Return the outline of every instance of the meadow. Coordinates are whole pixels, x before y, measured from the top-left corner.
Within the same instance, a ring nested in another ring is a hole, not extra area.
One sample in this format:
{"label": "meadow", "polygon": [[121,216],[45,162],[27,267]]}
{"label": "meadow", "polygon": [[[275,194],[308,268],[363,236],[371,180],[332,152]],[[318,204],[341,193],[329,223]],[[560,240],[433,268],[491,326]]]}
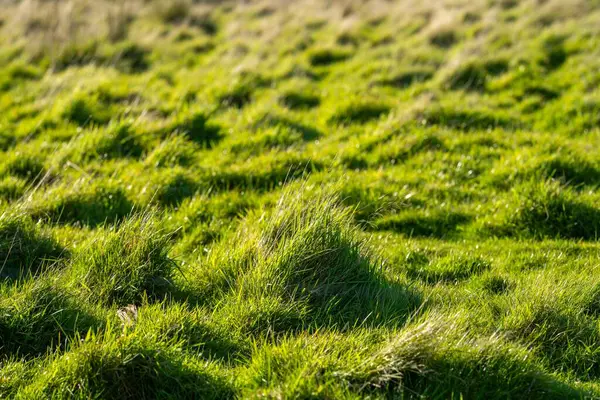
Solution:
{"label": "meadow", "polygon": [[0,0],[0,398],[33,399],[246,399],[417,399],[584,399],[600,397],[600,26],[600,0],[251,0],[247,1],[175,0]]}

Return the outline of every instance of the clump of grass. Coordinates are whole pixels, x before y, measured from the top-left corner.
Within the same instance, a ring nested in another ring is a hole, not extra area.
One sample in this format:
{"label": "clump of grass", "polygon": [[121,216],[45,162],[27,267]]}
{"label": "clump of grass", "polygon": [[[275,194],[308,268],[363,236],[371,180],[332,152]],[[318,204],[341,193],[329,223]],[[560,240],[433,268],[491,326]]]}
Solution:
{"label": "clump of grass", "polygon": [[96,98],[88,94],[81,93],[74,96],[66,105],[62,111],[61,117],[80,126],[85,126],[89,124],[94,124],[103,125],[109,122],[111,118],[110,110],[108,110],[99,103]]}
{"label": "clump of grass", "polygon": [[52,58],[52,63],[54,70],[61,71],[69,67],[86,65],[93,62],[97,59],[99,52],[99,44],[97,40],[93,39],[80,43],[72,42],[64,45],[57,54],[54,54]]}
{"label": "clump of grass", "polygon": [[[497,337],[478,338],[464,331],[457,322],[451,322],[444,318],[434,317],[428,321],[414,325],[392,340],[388,344],[359,363],[349,375],[349,381],[367,393],[419,393],[426,396],[447,398],[459,394],[470,397],[476,397],[490,395],[515,398],[560,398],[581,396],[580,392],[555,380],[552,376],[545,374],[526,356],[528,350],[508,343]],[[461,321],[460,316],[454,316],[453,321]]]}
{"label": "clump of grass", "polygon": [[451,74],[447,79],[446,84],[449,89],[454,90],[481,91],[485,89],[487,81],[487,73],[483,67],[479,64],[474,62],[470,62],[460,66],[454,71]]}
{"label": "clump of grass", "polygon": [[16,86],[25,82],[39,80],[42,75],[42,71],[34,66],[22,63],[18,63],[12,65],[0,74],[0,91],[10,90]]}
{"label": "clump of grass", "polygon": [[197,150],[193,144],[187,139],[187,136],[180,134],[173,134],[158,145],[146,158],[144,162],[155,167],[172,167],[180,165],[185,166],[189,165],[195,158],[195,153]]}
{"label": "clump of grass", "polygon": [[592,289],[588,295],[587,301],[583,308],[583,312],[588,315],[595,317],[600,317],[600,285],[595,285]]}
{"label": "clump of grass", "polygon": [[80,165],[88,163],[94,160],[101,160],[121,158],[139,158],[145,150],[145,144],[135,129],[130,123],[119,121],[114,121],[104,127],[96,127],[85,131],[60,148],[52,157],[54,163],[61,165],[70,162]]}
{"label": "clump of grass", "polygon": [[139,137],[134,128],[130,123],[122,122],[116,122],[108,126],[103,135],[99,135],[96,145],[96,152],[100,157],[105,158],[130,157],[136,158],[142,155],[144,148]]}
{"label": "clump of grass", "polygon": [[0,216],[0,279],[16,279],[20,277],[25,277],[30,274],[35,275],[46,265],[50,265],[67,253],[52,237],[45,233],[29,219],[25,217],[21,217],[5,213]]}
{"label": "clump of grass", "polygon": [[[240,168],[220,170],[221,171],[209,171],[202,178],[203,183],[214,190],[223,191],[237,189],[260,191],[269,191],[286,183],[307,176],[312,173],[324,170],[323,164],[311,160],[285,157],[274,160],[268,157],[262,157]],[[263,166],[261,170],[257,170],[255,166],[259,164]]]}
{"label": "clump of grass", "polygon": [[23,196],[26,191],[28,186],[28,182],[22,179],[17,178],[10,176],[0,179],[0,201],[3,200],[10,202],[15,200]]}
{"label": "clump of grass", "polygon": [[270,396],[283,392],[293,397],[308,397],[315,393],[328,398],[360,398],[413,397],[416,393],[429,397],[451,398],[455,396],[499,396],[515,398],[555,399],[583,396],[585,392],[564,384],[542,370],[527,355],[527,349],[497,337],[479,337],[468,332],[462,325],[465,317],[461,315],[444,316],[430,315],[429,320],[410,324],[399,334],[384,338],[361,331],[348,335],[322,333],[318,337],[306,334],[281,340],[273,347],[256,351],[246,372],[247,378],[242,394],[246,397],[259,395]]}
{"label": "clump of grass", "polygon": [[24,179],[30,182],[35,182],[42,178],[46,171],[42,157],[30,154],[14,153],[13,157],[7,157],[6,161],[2,164],[0,164],[0,175],[4,173]]}
{"label": "clump of grass", "polygon": [[568,185],[576,186],[583,185],[590,185],[595,186],[600,184],[600,170],[594,165],[589,162],[580,159],[576,161],[562,157],[555,157],[545,162],[541,163],[536,170],[541,171],[546,177],[556,179]]}
{"label": "clump of grass", "polygon": [[154,195],[154,199],[160,204],[166,206],[175,206],[181,203],[185,199],[194,195],[199,190],[199,185],[196,180],[183,173],[176,173],[171,176],[165,181],[161,182]]}
{"label": "clump of grass", "polygon": [[358,45],[360,41],[360,37],[356,34],[349,32],[344,32],[339,35],[338,35],[336,39],[336,43],[342,46],[358,46]]}
{"label": "clump of grass", "polygon": [[184,349],[194,354],[200,355],[204,358],[209,358],[234,363],[240,358],[249,355],[251,345],[248,338],[236,334],[222,321],[215,321],[211,319],[207,310],[199,307],[192,308],[184,302],[180,303],[174,303],[167,300],[159,303],[147,304],[135,308],[134,315],[130,316],[131,320],[127,324],[134,327],[139,335],[150,335],[166,341],[175,341],[181,344]]}
{"label": "clump of grass", "polygon": [[518,320],[509,324],[512,333],[517,335],[524,341],[533,346],[545,359],[548,363],[561,372],[569,372],[581,379],[594,379],[600,376],[600,369],[597,362],[600,351],[592,345],[600,338],[596,322],[585,315],[571,311],[566,307],[557,307],[546,302],[545,304],[529,304],[529,310],[518,314]]}
{"label": "clump of grass", "polygon": [[[259,223],[261,230],[250,236],[245,230],[240,233],[247,241],[243,252],[244,256],[221,267],[223,275],[228,276],[234,271],[244,272],[243,264],[250,263],[250,268],[237,281],[233,288],[232,299],[244,301],[246,314],[241,320],[239,314],[233,318],[239,324],[244,320],[243,331],[261,326],[263,333],[270,329],[276,331],[293,329],[311,323],[348,325],[371,322],[401,321],[417,300],[409,290],[386,281],[380,271],[381,263],[365,243],[359,239],[351,214],[343,210],[333,198],[319,197],[312,200],[289,193],[280,199],[277,209],[270,218]],[[232,305],[233,310],[238,306],[236,301]],[[256,317],[264,323],[256,323]]]}
{"label": "clump of grass", "polygon": [[15,143],[15,137],[6,133],[0,132],[0,150],[6,150],[13,146]]}
{"label": "clump of grass", "polygon": [[208,399],[226,399],[233,398],[234,392],[223,371],[214,363],[194,359],[182,351],[180,343],[173,341],[160,341],[150,336],[136,335],[135,332],[121,336],[113,331],[102,335],[90,335],[76,348],[64,355],[57,355],[41,366],[40,373],[31,381],[19,388],[17,395],[26,398],[39,397],[60,397],[66,392],[78,398],[91,398],[103,396],[111,398],[139,399],[146,398],[192,398],[198,396]]}
{"label": "clump of grass", "polygon": [[135,43],[126,42],[116,46],[110,50],[110,53],[103,56],[108,62],[121,72],[126,73],[140,73],[149,69],[150,65],[149,56],[150,50],[147,48]]}
{"label": "clump of grass", "polygon": [[165,23],[180,23],[184,21],[189,15],[191,10],[191,1],[187,0],[173,0],[175,1],[163,2],[159,1],[153,2],[153,6],[155,14],[159,17],[159,19]]}
{"label": "clump of grass", "polygon": [[198,15],[192,15],[189,20],[190,26],[196,27],[202,30],[206,34],[212,36],[217,33],[219,28],[217,23],[211,18],[210,14],[200,14]]}
{"label": "clump of grass", "polygon": [[509,70],[509,63],[506,59],[502,58],[492,58],[484,62],[484,68],[488,75],[493,76],[497,76],[501,75],[505,73]]}
{"label": "clump of grass", "polygon": [[82,293],[93,301],[109,305],[115,304],[123,306],[131,303],[138,304],[145,298],[158,299],[167,293],[174,264],[167,254],[169,250],[169,239],[167,234],[158,230],[150,215],[143,215],[138,217],[132,217],[119,226],[108,229],[105,234],[90,243],[74,258],[72,268],[75,279],[75,284]]}
{"label": "clump of grass", "polygon": [[547,238],[563,238],[593,240],[597,239],[600,228],[600,212],[595,208],[579,200],[566,188],[556,184],[542,182],[541,184],[534,184],[523,188],[518,196],[519,206],[511,214],[504,229],[515,235],[524,235],[540,239]]}

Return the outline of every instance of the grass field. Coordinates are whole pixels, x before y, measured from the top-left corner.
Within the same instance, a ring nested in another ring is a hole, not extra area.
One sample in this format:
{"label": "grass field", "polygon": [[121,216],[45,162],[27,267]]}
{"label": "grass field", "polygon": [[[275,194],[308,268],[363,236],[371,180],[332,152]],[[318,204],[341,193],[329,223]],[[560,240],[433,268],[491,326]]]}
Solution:
{"label": "grass field", "polygon": [[0,398],[43,399],[262,398],[285,399],[489,398],[558,399],[600,398],[600,0],[280,0],[222,1],[0,0]]}

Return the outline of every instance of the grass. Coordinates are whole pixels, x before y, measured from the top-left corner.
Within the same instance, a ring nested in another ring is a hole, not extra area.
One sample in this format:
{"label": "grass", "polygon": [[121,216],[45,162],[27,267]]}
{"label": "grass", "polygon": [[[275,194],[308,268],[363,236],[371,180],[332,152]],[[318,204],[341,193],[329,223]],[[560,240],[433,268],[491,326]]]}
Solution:
{"label": "grass", "polygon": [[594,147],[600,138],[599,5],[594,1],[575,0],[427,1],[301,1],[293,8],[276,1],[27,1],[0,6],[0,297],[0,398],[216,398],[312,398],[329,399],[446,398],[583,399],[600,397],[600,263],[600,161]]}

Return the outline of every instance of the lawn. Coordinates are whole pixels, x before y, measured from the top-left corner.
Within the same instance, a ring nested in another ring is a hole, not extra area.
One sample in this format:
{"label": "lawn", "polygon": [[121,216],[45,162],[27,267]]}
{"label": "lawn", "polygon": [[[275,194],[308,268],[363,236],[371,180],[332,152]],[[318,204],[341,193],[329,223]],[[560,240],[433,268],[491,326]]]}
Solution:
{"label": "lawn", "polygon": [[170,399],[174,398],[371,399],[565,399],[600,398],[600,0],[194,0],[0,0],[0,398],[37,399]]}

